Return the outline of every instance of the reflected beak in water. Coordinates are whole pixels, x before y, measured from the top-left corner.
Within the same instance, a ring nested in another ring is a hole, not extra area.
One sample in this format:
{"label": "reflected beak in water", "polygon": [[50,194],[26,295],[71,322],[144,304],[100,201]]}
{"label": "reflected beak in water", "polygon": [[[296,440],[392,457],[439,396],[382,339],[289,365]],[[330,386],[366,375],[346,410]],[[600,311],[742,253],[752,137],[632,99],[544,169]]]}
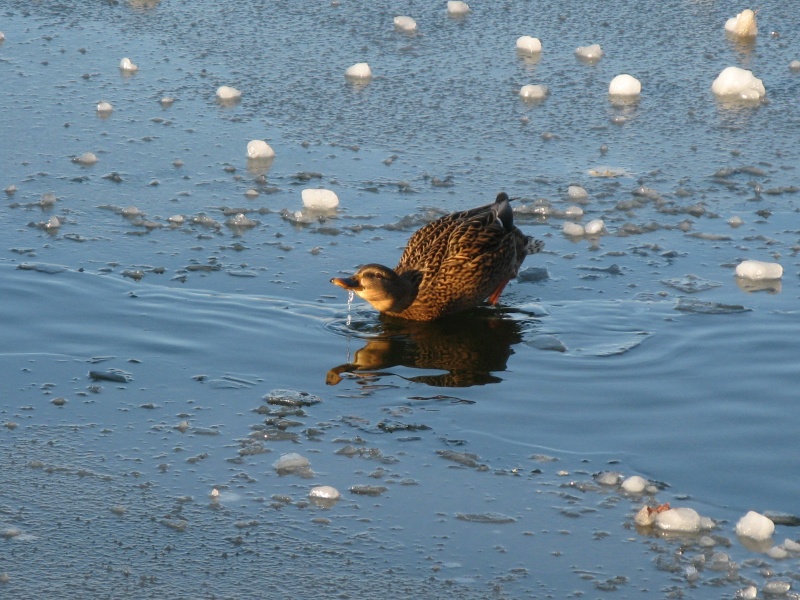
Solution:
{"label": "reflected beak in water", "polygon": [[358,291],[362,289],[362,287],[359,282],[352,278],[332,278],[330,282],[347,290]]}

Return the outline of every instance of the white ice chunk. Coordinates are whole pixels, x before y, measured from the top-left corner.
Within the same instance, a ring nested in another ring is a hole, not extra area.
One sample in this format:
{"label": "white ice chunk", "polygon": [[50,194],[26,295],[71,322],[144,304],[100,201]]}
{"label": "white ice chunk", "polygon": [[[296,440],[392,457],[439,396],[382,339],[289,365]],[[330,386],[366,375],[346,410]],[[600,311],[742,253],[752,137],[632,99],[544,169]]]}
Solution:
{"label": "white ice chunk", "polygon": [[768,540],[773,534],[775,527],[774,523],[769,518],[754,511],[750,511],[738,521],[735,530],[737,535],[759,541]]}
{"label": "white ice chunk", "polygon": [[741,37],[752,37],[756,36],[758,31],[755,12],[750,9],[746,9],[726,21],[725,26],[725,31],[733,35]]}
{"label": "white ice chunk", "polygon": [[620,473],[612,471],[603,471],[594,476],[594,480],[600,485],[609,486],[613,486],[617,485],[621,481],[621,477]]}
{"label": "white ice chunk", "polygon": [[576,185],[569,185],[568,188],[567,193],[570,199],[577,200],[583,200],[588,197],[588,193],[582,186]]}
{"label": "white ice chunk", "polygon": [[363,80],[371,78],[372,74],[369,65],[365,62],[361,62],[353,65],[348,68],[345,73],[345,77],[349,79],[354,79]]}
{"label": "white ice chunk", "polygon": [[739,215],[735,215],[729,219],[728,222],[729,225],[734,228],[741,226],[744,222],[741,217],[737,216]]}
{"label": "white ice chunk", "polygon": [[98,162],[98,158],[94,153],[90,152],[86,152],[79,156],[72,159],[72,161],[78,164],[89,166],[94,164]]}
{"label": "white ice chunk", "polygon": [[733,66],[724,69],[714,81],[711,88],[713,93],[719,97],[731,97],[746,100],[759,100],[766,95],[766,91],[762,81],[754,76],[752,71]]}
{"label": "white ice chunk", "polygon": [[582,208],[578,206],[569,206],[565,211],[565,215],[569,218],[579,218],[583,216],[584,212]]}
{"label": "white ice chunk", "polygon": [[340,492],[334,487],[325,485],[321,486],[317,486],[311,489],[309,493],[309,497],[313,498],[329,500],[335,500],[340,498],[341,496]]}
{"label": "white ice chunk", "polygon": [[568,236],[575,237],[580,237],[584,235],[585,231],[584,227],[580,224],[572,222],[565,222],[562,229],[563,233]]}
{"label": "white ice chunk", "polygon": [[220,86],[216,92],[216,97],[220,100],[236,100],[240,99],[242,95],[241,91],[233,87],[229,86]]}
{"label": "white ice chunk", "polygon": [[790,552],[796,553],[800,553],[800,543],[788,538],[784,541],[783,545],[786,550]]}
{"label": "white ice chunk", "polygon": [[547,95],[549,90],[548,90],[547,86],[539,84],[530,84],[522,86],[519,92],[520,97],[525,100],[539,100],[544,99]]}
{"label": "white ice chunk", "polygon": [[602,47],[598,44],[591,44],[593,45],[578,47],[575,51],[576,56],[580,59],[587,62],[597,62],[602,58],[603,54]]}
{"label": "white ice chunk", "polygon": [[273,158],[275,154],[274,150],[264,140],[252,140],[247,145],[247,157],[251,159],[260,159]]}
{"label": "white ice chunk", "polygon": [[769,280],[780,279],[783,274],[783,269],[780,264],[755,260],[745,260],[736,267],[735,273],[737,277],[755,280]]}
{"label": "white ice chunk", "polygon": [[604,221],[601,219],[594,219],[585,224],[585,233],[588,235],[596,235],[601,233],[604,229]]}
{"label": "white ice chunk", "polygon": [[789,64],[789,68],[791,71],[796,72],[800,71],[800,60],[792,60]]}
{"label": "white ice chunk", "polygon": [[616,96],[636,96],[640,94],[641,90],[641,82],[629,74],[621,74],[613,78],[609,86],[609,95]]}
{"label": "white ice chunk", "polygon": [[301,455],[296,453],[282,454],[280,458],[273,463],[273,467],[278,471],[289,471],[301,469],[308,467],[310,464],[309,460]]}
{"label": "white ice chunk", "polygon": [[97,104],[96,109],[97,113],[109,113],[113,111],[113,106],[109,103],[105,101],[102,101]]}
{"label": "white ice chunk", "polygon": [[735,600],[755,600],[757,597],[757,588],[754,586],[748,586],[737,591],[735,595]]}
{"label": "white ice chunk", "polygon": [[138,71],[138,66],[132,62],[130,58],[124,57],[126,58],[122,58],[119,64],[119,68],[124,71],[129,72],[134,72]]}
{"label": "white ice chunk", "polygon": [[776,559],[783,559],[788,556],[788,552],[784,547],[780,546],[774,546],[767,551],[767,555],[771,558]]}
{"label": "white ice chunk", "polygon": [[417,29],[417,25],[416,21],[412,18],[407,16],[396,16],[393,20],[394,27],[398,30],[408,32],[414,31]]}
{"label": "white ice chunk", "polygon": [[693,509],[686,507],[680,507],[671,509],[658,513],[655,518],[655,523],[656,527],[664,531],[670,532],[691,533],[700,531],[702,527],[700,515]]}
{"label": "white ice chunk", "polygon": [[537,38],[526,35],[519,37],[516,41],[516,48],[519,52],[531,55],[540,53],[542,49],[541,41]]}
{"label": "white ice chunk", "polygon": [[789,581],[774,579],[765,583],[762,590],[767,597],[778,596],[782,596],[787,594],[791,588],[791,584]]}
{"label": "white ice chunk", "polygon": [[302,190],[301,195],[304,207],[313,210],[330,210],[336,208],[339,204],[338,196],[331,190],[320,188],[309,188]]}
{"label": "white ice chunk", "polygon": [[61,225],[61,222],[57,216],[51,216],[49,220],[44,224],[44,228],[50,230],[58,229]]}
{"label": "white ice chunk", "polygon": [[453,15],[462,15],[467,13],[471,10],[469,6],[466,2],[459,0],[449,0],[447,3],[447,10],[448,14]]}
{"label": "white ice chunk", "polygon": [[643,493],[647,485],[647,480],[640,476],[635,475],[625,479],[621,484],[621,487],[623,491],[633,494]]}

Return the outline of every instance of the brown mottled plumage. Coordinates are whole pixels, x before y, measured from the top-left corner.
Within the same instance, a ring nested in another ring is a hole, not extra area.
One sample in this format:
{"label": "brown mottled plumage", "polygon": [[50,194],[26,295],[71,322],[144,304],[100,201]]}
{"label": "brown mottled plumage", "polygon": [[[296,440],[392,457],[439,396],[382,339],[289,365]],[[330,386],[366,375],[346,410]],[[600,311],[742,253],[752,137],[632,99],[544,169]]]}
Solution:
{"label": "brown mottled plumage", "polygon": [[412,235],[395,270],[375,263],[364,265],[350,278],[331,278],[332,283],[354,292],[381,312],[397,317],[421,321],[427,321],[475,307],[487,299],[495,305],[508,281],[515,277],[526,256],[540,251],[544,243],[524,235],[513,223],[513,215],[507,194],[501,192],[492,204],[447,215],[425,226]]}

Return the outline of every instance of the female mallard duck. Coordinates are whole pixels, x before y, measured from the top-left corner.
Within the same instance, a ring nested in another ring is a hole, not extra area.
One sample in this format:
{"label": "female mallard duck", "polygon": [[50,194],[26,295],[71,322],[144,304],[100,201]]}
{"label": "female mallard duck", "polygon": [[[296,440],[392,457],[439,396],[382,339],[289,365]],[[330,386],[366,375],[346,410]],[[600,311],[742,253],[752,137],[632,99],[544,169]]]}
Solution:
{"label": "female mallard duck", "polygon": [[515,277],[526,256],[541,251],[543,242],[523,234],[513,223],[513,214],[507,193],[500,193],[493,204],[447,215],[425,226],[412,235],[395,270],[379,264],[365,264],[352,277],[331,279],[332,283],[354,292],[382,313],[411,320],[427,321],[475,307],[486,299],[495,305],[509,280]]}

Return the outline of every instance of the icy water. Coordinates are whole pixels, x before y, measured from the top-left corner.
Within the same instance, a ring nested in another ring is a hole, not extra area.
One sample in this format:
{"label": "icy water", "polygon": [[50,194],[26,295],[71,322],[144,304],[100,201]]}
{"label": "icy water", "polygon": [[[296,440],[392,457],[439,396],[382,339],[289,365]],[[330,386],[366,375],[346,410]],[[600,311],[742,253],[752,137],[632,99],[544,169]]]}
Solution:
{"label": "icy water", "polygon": [[[748,511],[800,515],[798,257],[800,245],[800,74],[788,66],[800,57],[800,26],[793,3],[761,2],[757,40],[745,44],[724,36],[723,23],[747,6],[708,2],[478,3],[464,17],[448,17],[445,3],[141,2],[67,3],[6,2],[0,11],[0,190],[0,341],[0,595],[5,598],[274,598],[319,596],[349,598],[731,598],[751,584],[764,594],[800,590],[800,554],[773,549],[800,534],[787,517],[761,545],[736,537],[734,524]],[[438,215],[490,202],[501,189],[515,196],[518,226],[547,243],[507,289],[500,304],[428,326],[388,321],[328,282],[368,261],[394,265],[410,233]],[[666,501],[715,520],[712,531],[667,537],[633,527],[634,512]],[[768,100],[755,104],[721,103],[710,92],[711,81],[731,64],[752,70],[765,84]],[[734,268],[745,258],[779,262],[783,279],[756,286],[734,278]],[[603,236],[571,238],[561,232],[571,205],[606,224]],[[642,81],[641,98],[622,106],[608,102],[608,82],[626,71]],[[300,191],[310,186],[333,189],[342,203],[324,215],[303,210]],[[644,495],[595,481],[605,471],[642,476],[653,484]],[[272,162],[247,162],[246,145],[264,138],[277,152]],[[542,39],[541,56],[520,56],[514,48],[521,34]],[[575,47],[599,43],[606,55],[592,66],[576,59]],[[528,104],[517,95],[524,84],[547,84],[549,96]],[[312,502],[308,491],[323,484],[340,490],[338,503]],[[348,83],[343,72],[358,61],[371,64],[371,80]],[[287,452],[308,459],[309,466],[288,473],[273,466]],[[241,89],[241,101],[222,105],[214,96],[221,84]],[[418,21],[416,33],[395,32],[391,19],[405,13]],[[117,68],[124,56],[140,67],[131,75]],[[567,197],[570,184],[587,189],[583,201]],[[96,165],[73,162],[87,151],[97,155]],[[112,103],[112,113],[97,113],[100,101]]]}

